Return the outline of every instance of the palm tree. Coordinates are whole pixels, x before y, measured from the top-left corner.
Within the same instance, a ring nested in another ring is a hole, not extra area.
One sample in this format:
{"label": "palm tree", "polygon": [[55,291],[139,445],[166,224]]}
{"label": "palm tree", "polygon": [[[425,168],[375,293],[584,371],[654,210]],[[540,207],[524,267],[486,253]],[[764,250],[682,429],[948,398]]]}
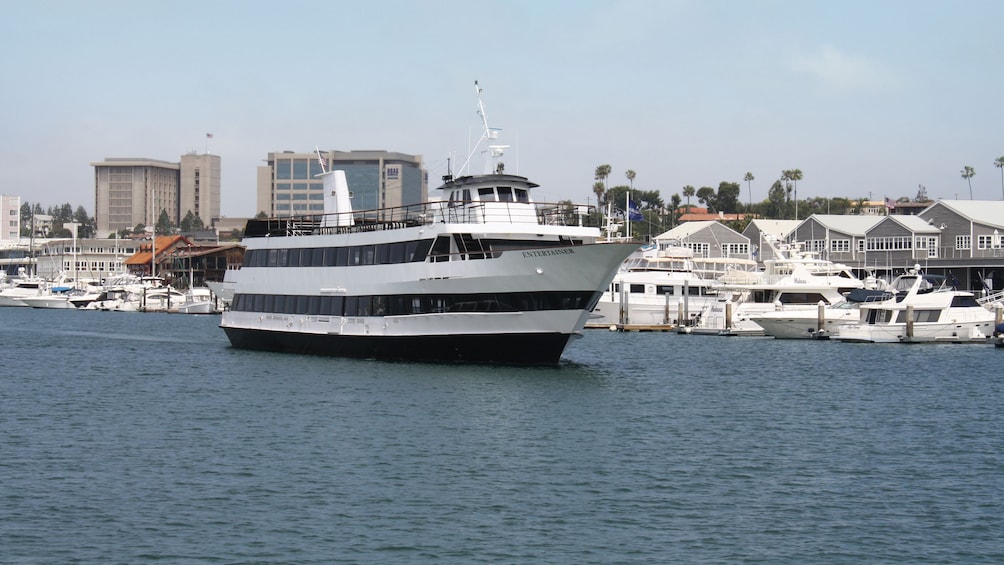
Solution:
{"label": "palm tree", "polygon": [[686,185],[682,190],[683,194],[687,200],[687,213],[690,213],[690,198],[696,194],[696,189],[691,185]]}
{"label": "palm tree", "polygon": [[795,204],[794,213],[795,211],[795,220],[798,220],[798,210],[797,187],[797,181],[803,179],[803,174],[801,170],[796,168],[797,169],[786,170],[782,172],[782,179],[786,181],[786,183],[790,183],[793,190],[793,197]]}
{"label": "palm tree", "polygon": [[970,195],[970,199],[973,200],[973,195],[971,185],[971,179],[975,174],[973,167],[967,165],[961,172],[961,177],[967,180],[969,187]]}
{"label": "palm tree", "polygon": [[606,180],[612,171],[612,167],[608,164],[604,164],[596,167],[595,174],[595,179],[603,183],[605,189],[606,187]]}
{"label": "palm tree", "polygon": [[1004,196],[1004,155],[995,159],[994,163],[995,167],[1001,169],[1002,179],[1002,196]]}
{"label": "palm tree", "polygon": [[625,173],[629,183],[630,189],[634,190],[633,189],[633,181],[636,176],[636,172],[633,170],[629,170]]}
{"label": "palm tree", "polygon": [[604,192],[605,194],[604,186],[602,182],[595,182],[593,186],[593,191],[597,198],[597,207],[602,206],[603,202]]}
{"label": "palm tree", "polygon": [[755,179],[751,172],[746,172],[743,178],[748,184],[749,202],[748,204],[751,212],[752,209],[752,200],[751,187],[750,182]]}

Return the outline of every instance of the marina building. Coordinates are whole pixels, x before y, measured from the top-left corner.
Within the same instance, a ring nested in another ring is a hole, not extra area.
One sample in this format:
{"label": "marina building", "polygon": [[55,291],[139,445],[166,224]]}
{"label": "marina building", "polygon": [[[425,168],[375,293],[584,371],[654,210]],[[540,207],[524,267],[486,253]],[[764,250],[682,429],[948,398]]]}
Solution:
{"label": "marina building", "polygon": [[162,211],[166,213],[170,222],[177,226],[190,211],[207,226],[211,225],[214,218],[220,215],[221,164],[219,155],[189,153],[181,157],[179,163],[146,158],[107,158],[103,161],[91,163],[95,170],[95,218],[97,235],[106,235],[140,225],[155,226]]}
{"label": "marina building", "polygon": [[343,151],[329,150],[305,153],[289,151],[268,153],[266,164],[258,168],[256,210],[271,217],[317,214],[324,213],[324,192],[321,180],[315,177],[324,170],[344,169],[350,191],[353,210],[367,210],[416,204],[427,199],[427,171],[423,168],[421,156],[385,151]]}

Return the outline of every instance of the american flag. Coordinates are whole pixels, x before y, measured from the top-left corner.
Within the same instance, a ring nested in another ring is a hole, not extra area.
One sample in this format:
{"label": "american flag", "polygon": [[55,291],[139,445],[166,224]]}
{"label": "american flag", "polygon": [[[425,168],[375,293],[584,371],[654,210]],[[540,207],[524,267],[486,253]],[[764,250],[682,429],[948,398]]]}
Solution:
{"label": "american flag", "polygon": [[213,134],[211,133],[207,133],[206,136],[207,139],[211,139],[213,138]]}

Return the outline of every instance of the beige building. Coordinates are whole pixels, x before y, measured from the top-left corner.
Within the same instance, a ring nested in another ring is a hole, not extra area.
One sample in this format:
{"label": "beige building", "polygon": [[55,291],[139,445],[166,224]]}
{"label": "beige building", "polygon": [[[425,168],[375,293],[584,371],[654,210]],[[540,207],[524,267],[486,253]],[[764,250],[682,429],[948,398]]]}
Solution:
{"label": "beige building", "polygon": [[272,217],[319,214],[324,211],[324,197],[322,181],[315,176],[322,172],[322,160],[324,170],[345,170],[354,211],[414,204],[427,200],[427,173],[422,166],[421,156],[385,151],[341,151],[329,150],[320,152],[298,153],[290,151],[268,153],[267,165],[258,167],[256,211]]}
{"label": "beige building", "polygon": [[214,217],[220,214],[220,156],[206,154],[190,154],[182,156],[180,163],[144,158],[107,158],[103,161],[90,163],[95,169],[95,208],[96,234],[100,236],[132,228],[139,224],[154,226],[162,211],[166,212],[172,224],[178,225],[189,211],[201,218],[204,225],[210,226]]}
{"label": "beige building", "polygon": [[0,195],[0,217],[2,217],[2,226],[0,226],[0,241],[18,241],[20,234],[20,211],[21,201],[20,196]]}

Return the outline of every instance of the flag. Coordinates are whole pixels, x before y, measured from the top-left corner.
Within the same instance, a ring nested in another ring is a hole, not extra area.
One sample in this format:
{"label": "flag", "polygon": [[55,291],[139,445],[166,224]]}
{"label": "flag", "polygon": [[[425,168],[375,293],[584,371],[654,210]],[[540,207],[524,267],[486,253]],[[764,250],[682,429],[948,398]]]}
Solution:
{"label": "flag", "polygon": [[206,137],[207,139],[211,139],[213,138],[213,134],[211,133],[206,133]]}
{"label": "flag", "polygon": [[893,200],[886,196],[885,201],[885,206],[887,210],[892,210],[896,208],[896,204]]}
{"label": "flag", "polygon": [[631,221],[640,221],[644,219],[643,216],[639,210],[638,205],[633,201],[629,200],[628,219]]}

